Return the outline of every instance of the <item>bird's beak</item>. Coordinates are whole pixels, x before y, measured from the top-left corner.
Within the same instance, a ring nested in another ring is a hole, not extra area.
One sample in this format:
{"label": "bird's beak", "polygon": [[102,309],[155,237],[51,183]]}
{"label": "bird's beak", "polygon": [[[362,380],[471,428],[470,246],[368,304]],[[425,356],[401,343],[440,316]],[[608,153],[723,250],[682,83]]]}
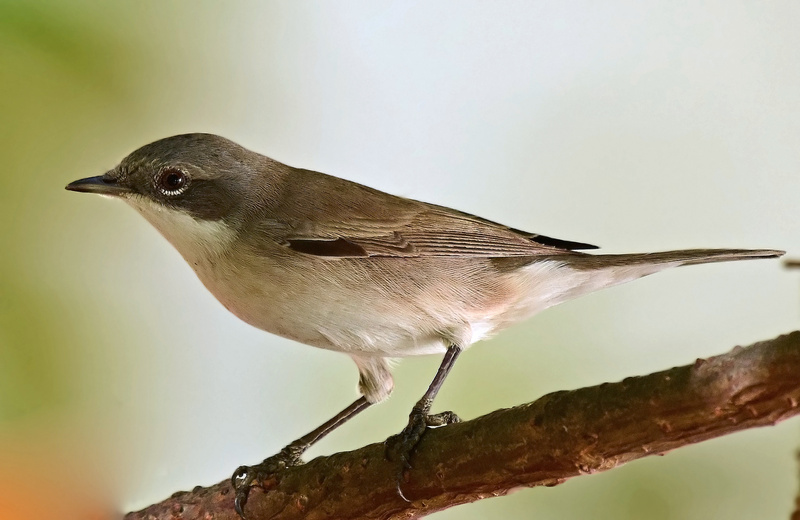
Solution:
{"label": "bird's beak", "polygon": [[89,193],[94,193],[104,195],[117,196],[131,192],[130,189],[117,183],[115,179],[105,176],[95,176],[74,181],[67,185],[65,189],[71,191]]}

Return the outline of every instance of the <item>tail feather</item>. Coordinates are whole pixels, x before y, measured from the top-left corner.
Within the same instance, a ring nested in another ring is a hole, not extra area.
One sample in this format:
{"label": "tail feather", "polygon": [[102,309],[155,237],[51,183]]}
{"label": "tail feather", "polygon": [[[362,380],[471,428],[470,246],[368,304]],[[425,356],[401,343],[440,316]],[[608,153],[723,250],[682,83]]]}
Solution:
{"label": "tail feather", "polygon": [[784,255],[785,251],[766,249],[753,250],[741,249],[690,249],[650,253],[628,254],[594,255],[582,255],[569,262],[570,266],[576,269],[592,269],[621,266],[650,265],[656,267],[661,264],[688,265],[755,259],[775,258]]}
{"label": "tail feather", "polygon": [[552,304],[600,289],[624,283],[677,266],[730,261],[778,257],[784,255],[783,251],[773,250],[705,249],[698,249],[636,254],[589,255],[583,254],[565,255],[561,257],[564,277],[559,297],[554,299]]}
{"label": "tail feather", "polygon": [[696,249],[652,253],[597,255],[575,252],[554,256],[542,262],[541,257],[522,269],[529,275],[532,297],[526,300],[526,315],[532,315],[546,308],[591,292],[625,283],[666,269],[683,265],[765,258],[781,257],[785,252],[777,250]]}

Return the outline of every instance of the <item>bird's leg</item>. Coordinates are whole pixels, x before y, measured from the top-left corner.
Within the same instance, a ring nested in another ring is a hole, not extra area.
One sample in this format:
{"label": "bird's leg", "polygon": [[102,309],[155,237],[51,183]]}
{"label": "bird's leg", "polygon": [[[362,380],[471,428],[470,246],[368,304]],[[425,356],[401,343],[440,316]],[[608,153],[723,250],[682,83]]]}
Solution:
{"label": "bird's leg", "polygon": [[462,421],[457,415],[450,411],[429,415],[433,401],[454,364],[462,349],[456,345],[451,345],[447,350],[438,370],[433,380],[425,393],[412,409],[409,415],[409,421],[405,428],[397,435],[390,437],[386,442],[387,453],[393,458],[399,459],[400,464],[397,477],[397,491],[403,499],[407,500],[403,494],[400,485],[404,471],[411,468],[410,458],[414,450],[424,434],[427,427],[442,426]]}
{"label": "bird's leg", "polygon": [[239,466],[231,478],[231,483],[235,493],[235,509],[241,518],[245,520],[244,509],[251,487],[256,486],[264,487],[264,482],[272,478],[285,468],[302,464],[301,457],[304,452],[329,433],[340,426],[372,404],[363,396],[319,427],[289,444],[278,453],[266,459],[261,463],[253,466]]}

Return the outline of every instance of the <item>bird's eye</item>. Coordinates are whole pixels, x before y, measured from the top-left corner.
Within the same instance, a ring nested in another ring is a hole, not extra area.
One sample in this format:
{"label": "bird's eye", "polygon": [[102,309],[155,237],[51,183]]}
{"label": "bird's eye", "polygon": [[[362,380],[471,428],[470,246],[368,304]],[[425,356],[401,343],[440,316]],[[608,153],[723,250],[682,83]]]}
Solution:
{"label": "bird's eye", "polygon": [[159,191],[165,195],[172,196],[180,194],[184,192],[188,186],[190,178],[186,171],[173,167],[169,167],[161,170],[156,178],[156,184]]}

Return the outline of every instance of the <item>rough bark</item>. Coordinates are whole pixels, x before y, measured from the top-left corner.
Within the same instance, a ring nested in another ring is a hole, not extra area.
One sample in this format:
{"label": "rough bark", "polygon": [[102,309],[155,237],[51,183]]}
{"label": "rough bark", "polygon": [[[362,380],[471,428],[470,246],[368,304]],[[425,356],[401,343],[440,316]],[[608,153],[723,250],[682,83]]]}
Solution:
{"label": "rough bark", "polygon": [[[580,475],[612,469],[632,460],[753,427],[773,425],[800,412],[800,331],[687,365],[615,383],[549,394],[531,403],[494,412],[473,420],[429,431],[419,445],[401,488],[410,502],[404,502],[395,489],[396,466],[385,459],[383,444],[374,444],[352,451],[314,459],[305,465],[284,471],[276,481],[265,483],[269,492],[254,487],[246,509],[249,519],[387,519],[420,517],[452,506],[504,494],[518,487],[553,486]],[[160,503],[126,516],[126,520],[199,519],[238,520],[233,510],[233,493],[227,480],[210,487],[179,493]]]}

